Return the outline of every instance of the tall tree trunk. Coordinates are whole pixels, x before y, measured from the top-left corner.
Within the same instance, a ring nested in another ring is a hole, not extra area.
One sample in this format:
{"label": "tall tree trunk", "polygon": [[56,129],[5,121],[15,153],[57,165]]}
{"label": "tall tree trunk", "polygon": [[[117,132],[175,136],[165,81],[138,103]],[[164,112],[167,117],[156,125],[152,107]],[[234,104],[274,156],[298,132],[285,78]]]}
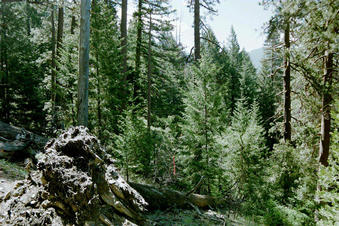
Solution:
{"label": "tall tree trunk", "polygon": [[143,0],[139,0],[138,2],[138,6],[137,25],[137,31],[136,50],[135,69],[135,74],[133,77],[132,82],[133,80],[134,91],[133,95],[134,99],[137,99],[138,91],[139,90],[138,83],[137,81],[140,75],[141,58],[141,54],[142,36],[143,23],[142,20],[142,6]]}
{"label": "tall tree trunk", "polygon": [[89,49],[90,27],[90,0],[81,0],[80,9],[80,34],[79,65],[79,69],[78,92],[78,114],[77,112],[78,125],[88,126],[88,90],[89,68]]}
{"label": "tall tree trunk", "polygon": [[[121,49],[122,56],[123,78],[124,88],[123,93],[124,91],[124,97],[125,99],[127,95],[127,0],[122,0],[121,19],[121,23],[120,27],[121,31],[121,43],[122,51]],[[125,109],[126,105],[126,99],[123,102],[122,109]]]}
{"label": "tall tree trunk", "polygon": [[74,8],[72,10],[73,12],[71,20],[71,31],[70,29],[71,34],[74,34],[74,30],[76,25],[76,21],[75,12],[76,2],[77,1],[73,0]]}
{"label": "tall tree trunk", "polygon": [[201,58],[200,53],[200,5],[199,0],[194,0],[194,40],[195,56],[195,60],[199,60]]}
{"label": "tall tree trunk", "polygon": [[151,54],[152,54],[151,50],[152,32],[152,11],[150,12],[149,21],[149,29],[148,52],[148,61],[147,84],[147,127],[149,132],[150,132],[151,124]]}
{"label": "tall tree trunk", "polygon": [[1,18],[0,31],[0,71],[2,74],[0,91],[1,89],[1,116],[5,122],[9,122],[9,110],[8,91],[8,66],[7,54],[6,33],[6,26],[4,26],[6,23],[6,15],[5,17],[6,8],[5,4],[0,4],[0,14]]}
{"label": "tall tree trunk", "polygon": [[[121,42],[123,58],[123,65],[124,81],[125,86],[126,84],[125,90],[127,90],[127,13],[128,1],[126,0],[122,0],[121,19]],[[128,152],[126,152],[124,158],[125,156],[125,161],[126,167],[125,165],[126,175],[126,179],[128,183],[129,181],[129,159]],[[124,110],[125,106],[123,106],[123,108]]]}
{"label": "tall tree trunk", "polygon": [[290,24],[289,19],[286,19],[284,34],[285,49],[284,64],[285,69],[284,72],[284,138],[285,142],[290,142],[291,140],[291,91],[290,82],[291,78],[290,75],[291,70],[290,67]]}
{"label": "tall tree trunk", "polygon": [[333,70],[334,72],[333,63],[333,54],[326,51],[325,55],[324,64],[323,87],[322,103],[321,122],[321,134],[320,145],[319,150],[320,160],[319,160],[321,164],[327,167],[328,166],[328,162],[330,143],[331,116],[331,105],[332,97],[331,92],[332,84]]}
{"label": "tall tree trunk", "polygon": [[98,133],[98,137],[100,141],[102,138],[102,130],[103,128],[102,123],[102,119],[101,102],[101,84],[99,76],[99,64],[98,66],[99,58],[97,54],[96,59],[97,63],[96,64],[96,68],[97,86],[97,110],[98,126],[99,128]]}
{"label": "tall tree trunk", "polygon": [[121,20],[121,28],[120,26],[121,32],[121,41],[123,60],[123,67],[124,79],[126,79],[127,65],[127,0],[122,0]]}
{"label": "tall tree trunk", "polygon": [[58,21],[57,38],[57,46],[56,53],[57,57],[60,57],[60,51],[62,47],[63,37],[64,18],[64,6],[62,1],[62,5],[59,7],[58,12]]}
{"label": "tall tree trunk", "polygon": [[55,21],[55,17],[54,13],[55,13],[54,5],[52,5],[51,20],[51,36],[52,34],[51,41],[52,54],[51,65],[51,92],[52,112],[52,123],[53,128],[55,127],[56,123],[56,70],[55,72],[56,64],[56,55],[55,51],[56,41]]}
{"label": "tall tree trunk", "polygon": [[[61,51],[63,39],[63,35],[64,19],[64,3],[62,0],[61,5],[58,9],[58,21],[56,47],[56,60],[60,61]],[[62,120],[57,116],[59,114],[56,114],[56,127],[58,129],[64,129],[64,125]],[[55,105],[58,106],[60,105],[60,97],[58,94],[58,92],[55,92]],[[56,70],[55,79],[55,87],[58,83],[57,81],[58,79],[57,73],[59,70],[59,68],[56,64],[55,66],[55,72]]]}
{"label": "tall tree trunk", "polygon": [[31,34],[31,30],[30,19],[29,6],[30,8],[29,4],[30,3],[26,0],[26,4],[25,8],[26,12],[26,22],[27,36],[30,36]]}

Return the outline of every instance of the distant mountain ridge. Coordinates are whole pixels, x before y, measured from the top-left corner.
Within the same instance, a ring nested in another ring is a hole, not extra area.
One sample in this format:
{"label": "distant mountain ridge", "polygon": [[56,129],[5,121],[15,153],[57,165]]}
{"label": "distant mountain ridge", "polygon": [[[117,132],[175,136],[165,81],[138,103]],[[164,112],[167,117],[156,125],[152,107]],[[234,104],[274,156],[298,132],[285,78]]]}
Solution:
{"label": "distant mountain ridge", "polygon": [[259,70],[261,67],[261,61],[264,57],[264,49],[263,47],[261,48],[255,49],[249,52],[249,55],[252,62],[255,67]]}

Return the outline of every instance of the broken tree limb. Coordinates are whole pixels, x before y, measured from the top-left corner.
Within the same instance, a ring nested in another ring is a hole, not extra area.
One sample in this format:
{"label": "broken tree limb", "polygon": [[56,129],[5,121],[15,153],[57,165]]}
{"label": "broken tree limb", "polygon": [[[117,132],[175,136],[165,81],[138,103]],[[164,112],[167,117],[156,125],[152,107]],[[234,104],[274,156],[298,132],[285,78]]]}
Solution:
{"label": "broken tree limb", "polygon": [[188,196],[196,191],[202,184],[204,177],[205,176],[202,176],[199,181],[193,188],[194,189],[191,189],[188,193],[187,191],[186,196]]}

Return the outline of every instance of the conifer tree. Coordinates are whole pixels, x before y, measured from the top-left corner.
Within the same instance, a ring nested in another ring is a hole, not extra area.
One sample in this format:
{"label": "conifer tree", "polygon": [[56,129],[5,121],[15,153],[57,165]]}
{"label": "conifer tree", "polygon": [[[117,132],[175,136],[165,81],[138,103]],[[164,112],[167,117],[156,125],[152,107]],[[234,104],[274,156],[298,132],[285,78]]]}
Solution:
{"label": "conifer tree", "polygon": [[237,103],[231,126],[224,136],[223,141],[224,148],[223,152],[224,160],[224,172],[230,179],[232,184],[237,184],[234,191],[236,197],[243,199],[252,204],[259,204],[262,197],[261,186],[263,186],[265,163],[266,148],[265,145],[264,131],[261,125],[260,118],[258,114],[258,108],[255,102],[250,108],[246,107],[246,99],[240,99]]}
{"label": "conifer tree", "polygon": [[217,169],[217,162],[219,150],[217,150],[217,146],[215,140],[216,135],[223,127],[220,121],[224,113],[224,108],[223,97],[220,89],[218,89],[217,82],[214,75],[218,72],[218,70],[208,57],[203,56],[198,66],[192,66],[191,78],[188,84],[188,91],[184,100],[186,106],[184,116],[184,122],[182,126],[183,153],[184,159],[184,163],[187,167],[185,176],[188,177],[191,184],[197,184],[201,176],[205,177],[207,181],[201,192],[210,193],[215,185],[215,173]]}

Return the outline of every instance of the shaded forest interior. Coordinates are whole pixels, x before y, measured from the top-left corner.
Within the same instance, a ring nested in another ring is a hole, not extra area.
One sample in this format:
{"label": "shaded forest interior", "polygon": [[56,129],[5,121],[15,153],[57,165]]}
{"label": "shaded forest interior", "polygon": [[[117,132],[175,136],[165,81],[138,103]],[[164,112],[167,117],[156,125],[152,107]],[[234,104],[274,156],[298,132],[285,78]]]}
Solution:
{"label": "shaded forest interior", "polygon": [[[199,213],[199,197],[209,197],[207,202],[219,200],[218,207],[232,210],[258,224],[273,225],[333,225],[339,222],[339,115],[338,54],[339,2],[334,0],[262,0],[259,4],[275,13],[263,27],[266,40],[260,69],[254,66],[247,51],[240,48],[234,28],[226,44],[219,41],[204,17],[206,13],[212,16],[218,12],[219,0],[200,0],[186,1],[193,17],[194,47],[188,52],[174,34],[174,11],[169,0],[72,0],[38,1],[0,0],[0,158],[13,159],[24,155],[33,159],[32,165],[36,163],[35,154],[44,150],[42,146],[51,138],[57,137],[73,126],[84,126],[98,138],[126,182],[147,198],[149,188],[157,194],[175,191],[191,204],[197,202],[191,207]],[[129,21],[127,13],[132,4],[135,10]]]}

